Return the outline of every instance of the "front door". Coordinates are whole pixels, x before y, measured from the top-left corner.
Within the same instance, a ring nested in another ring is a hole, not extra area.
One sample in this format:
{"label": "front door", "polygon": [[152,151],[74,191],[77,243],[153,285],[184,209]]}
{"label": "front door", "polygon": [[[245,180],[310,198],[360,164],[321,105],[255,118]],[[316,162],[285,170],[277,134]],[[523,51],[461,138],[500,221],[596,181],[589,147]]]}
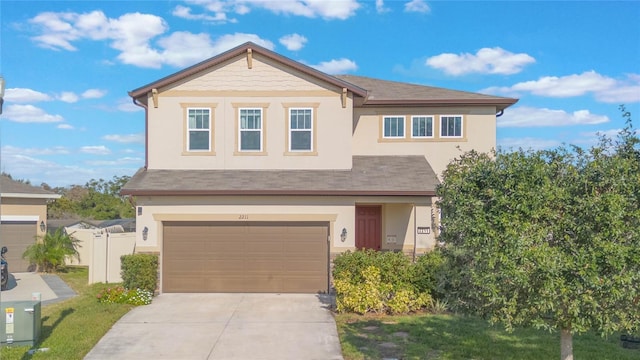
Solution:
{"label": "front door", "polygon": [[356,206],[356,249],[368,249],[379,250],[381,249],[382,235],[382,215],[381,206]]}

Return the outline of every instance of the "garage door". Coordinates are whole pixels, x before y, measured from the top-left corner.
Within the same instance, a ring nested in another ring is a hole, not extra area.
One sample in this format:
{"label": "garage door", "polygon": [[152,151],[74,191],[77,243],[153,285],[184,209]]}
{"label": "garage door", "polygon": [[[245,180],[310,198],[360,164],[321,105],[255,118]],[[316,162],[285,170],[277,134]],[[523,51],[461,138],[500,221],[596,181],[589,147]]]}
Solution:
{"label": "garage door", "polygon": [[242,223],[180,222],[164,222],[164,229],[162,268],[163,292],[263,292],[286,293],[309,293],[328,292],[328,223]]}
{"label": "garage door", "polygon": [[7,246],[8,252],[4,255],[8,263],[10,272],[24,272],[34,270],[29,268],[30,265],[28,261],[22,259],[22,255],[28,246],[36,242],[36,232],[37,226],[36,222],[2,222],[0,225],[0,242],[3,246]]}

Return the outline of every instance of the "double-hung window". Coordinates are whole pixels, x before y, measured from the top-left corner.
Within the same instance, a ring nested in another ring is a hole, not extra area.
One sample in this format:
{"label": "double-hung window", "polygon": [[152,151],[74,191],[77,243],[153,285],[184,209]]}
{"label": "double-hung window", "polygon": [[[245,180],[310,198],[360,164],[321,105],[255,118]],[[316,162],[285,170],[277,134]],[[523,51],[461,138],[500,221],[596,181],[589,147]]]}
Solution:
{"label": "double-hung window", "polygon": [[188,108],[187,125],[188,129],[187,146],[188,151],[211,151],[211,146],[210,142],[211,136],[211,126],[210,109],[206,108]]}
{"label": "double-hung window", "polygon": [[290,124],[289,130],[289,151],[313,151],[312,142],[313,136],[312,131],[313,125],[312,127],[313,116],[312,109],[308,108],[290,108],[289,120]]}
{"label": "double-hung window", "polygon": [[254,151],[258,152],[262,151],[262,134],[263,130],[262,113],[262,109],[258,108],[245,108],[240,110],[239,139],[239,147],[240,151]]}
{"label": "double-hung window", "polygon": [[405,118],[404,116],[385,116],[383,119],[383,138],[405,138],[405,132],[404,128]]}
{"label": "double-hung window", "polygon": [[412,138],[433,138],[433,116],[412,116]]}
{"label": "double-hung window", "polygon": [[458,138],[463,137],[463,121],[462,116],[457,115],[455,116],[446,116],[440,116],[441,123],[440,130],[440,136],[444,138],[447,137],[454,137]]}

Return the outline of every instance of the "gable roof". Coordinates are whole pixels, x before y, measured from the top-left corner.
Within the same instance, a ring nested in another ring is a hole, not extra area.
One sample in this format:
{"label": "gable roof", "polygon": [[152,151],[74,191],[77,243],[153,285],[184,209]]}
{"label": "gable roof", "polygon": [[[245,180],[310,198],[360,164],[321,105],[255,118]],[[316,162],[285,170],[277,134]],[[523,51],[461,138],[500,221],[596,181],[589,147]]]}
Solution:
{"label": "gable roof", "polygon": [[336,77],[365,89],[369,92],[363,103],[364,106],[387,106],[400,105],[404,106],[409,105],[430,106],[453,105],[495,105],[500,111],[516,103],[519,99],[500,97],[482,94],[414,84],[391,81],[353,75],[338,75]]}
{"label": "gable roof", "polygon": [[169,195],[357,195],[388,196],[431,196],[435,194],[435,187],[439,182],[435,173],[424,156],[353,156],[352,170],[179,170],[140,169],[121,190],[121,194],[138,196]]}
{"label": "gable roof", "polygon": [[458,105],[494,105],[500,111],[516,103],[519,99],[501,97],[428,86],[384,80],[352,75],[344,75],[332,76],[260,46],[252,42],[247,42],[234,48],[163,78],[133,90],[128,93],[134,99],[146,98],[153,89],[165,87],[238,56],[246,54],[250,50],[254,52],[332,85],[351,91],[356,96],[363,98],[362,106],[404,106],[408,105],[425,106]]}
{"label": "gable roof", "polygon": [[135,99],[145,97],[152,89],[167,86],[238,56],[248,53],[249,48],[253,53],[257,53],[270,59],[288,66],[308,75],[341,88],[345,88],[355,94],[361,96],[366,96],[367,91],[353,84],[349,83],[279,54],[258,45],[252,42],[247,42],[241,45],[194,65],[175,73],[129,92],[130,96]]}
{"label": "gable roof", "polygon": [[25,198],[33,198],[56,199],[60,198],[62,196],[46,190],[44,189],[20,182],[14,180],[5,175],[0,175],[0,197]]}

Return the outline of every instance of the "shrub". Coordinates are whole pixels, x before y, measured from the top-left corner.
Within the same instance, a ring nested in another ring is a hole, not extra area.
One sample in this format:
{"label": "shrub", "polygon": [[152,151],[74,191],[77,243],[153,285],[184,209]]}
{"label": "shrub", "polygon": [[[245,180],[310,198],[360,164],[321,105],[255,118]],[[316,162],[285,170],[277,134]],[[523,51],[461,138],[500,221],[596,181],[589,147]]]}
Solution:
{"label": "shrub", "polygon": [[121,256],[121,276],[123,280],[123,286],[128,289],[140,289],[148,291],[153,294],[156,289],[157,285],[158,257],[154,255],[146,254],[134,254],[132,255],[125,255]]}
{"label": "shrub", "polygon": [[345,276],[355,282],[364,282],[363,271],[370,266],[374,266],[380,270],[381,281],[396,284],[411,284],[411,275],[409,271],[411,266],[411,261],[402,252],[382,252],[369,249],[365,250],[359,250],[354,252],[348,251],[334,259],[333,275],[334,279],[345,278]]}
{"label": "shrub", "polygon": [[149,305],[152,301],[153,293],[147,290],[139,289],[127,289],[122,286],[119,286],[105,289],[98,293],[96,297],[100,303],[114,303],[138,305]]}
{"label": "shrub", "polygon": [[65,233],[62,228],[58,228],[54,233],[47,233],[37,242],[27,247],[22,257],[31,263],[37,265],[38,271],[45,272],[55,272],[59,269],[65,267],[65,259],[68,257],[74,257],[79,258],[79,254],[76,248],[79,241],[72,236]]}
{"label": "shrub", "polygon": [[412,268],[411,282],[415,287],[418,292],[426,292],[432,295],[436,299],[442,299],[444,295],[438,285],[438,280],[445,270],[445,258],[439,248],[433,250],[418,257]]}

